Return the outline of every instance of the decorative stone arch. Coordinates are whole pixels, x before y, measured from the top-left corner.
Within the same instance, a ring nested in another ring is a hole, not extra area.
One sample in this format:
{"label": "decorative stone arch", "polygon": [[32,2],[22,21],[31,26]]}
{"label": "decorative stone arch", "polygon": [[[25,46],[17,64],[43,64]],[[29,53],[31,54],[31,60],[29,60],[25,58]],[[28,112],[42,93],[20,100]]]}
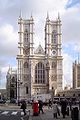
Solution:
{"label": "decorative stone arch", "polygon": [[29,68],[29,63],[28,62],[24,62],[24,68]]}
{"label": "decorative stone arch", "polygon": [[45,67],[43,63],[42,62],[38,62],[35,67],[35,83],[38,84],[44,84],[45,82]]}

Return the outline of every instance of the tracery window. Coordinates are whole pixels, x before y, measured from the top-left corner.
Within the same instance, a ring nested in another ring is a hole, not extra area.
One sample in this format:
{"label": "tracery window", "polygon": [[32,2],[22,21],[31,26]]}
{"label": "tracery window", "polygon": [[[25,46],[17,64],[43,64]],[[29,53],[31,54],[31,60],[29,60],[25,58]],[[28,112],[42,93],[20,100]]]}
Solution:
{"label": "tracery window", "polygon": [[45,83],[45,68],[43,63],[40,62],[36,65],[35,70],[35,83],[36,83],[40,84]]}
{"label": "tracery window", "polygon": [[57,40],[57,34],[56,30],[53,30],[52,35],[52,43],[55,44],[56,44]]}
{"label": "tracery window", "polygon": [[24,43],[27,44],[28,42],[29,35],[27,29],[26,29],[24,33]]}
{"label": "tracery window", "polygon": [[28,62],[25,62],[24,64],[24,68],[28,68],[29,66]]}
{"label": "tracery window", "polygon": [[24,73],[26,74],[28,71],[29,67],[29,63],[27,62],[25,62],[24,65]]}

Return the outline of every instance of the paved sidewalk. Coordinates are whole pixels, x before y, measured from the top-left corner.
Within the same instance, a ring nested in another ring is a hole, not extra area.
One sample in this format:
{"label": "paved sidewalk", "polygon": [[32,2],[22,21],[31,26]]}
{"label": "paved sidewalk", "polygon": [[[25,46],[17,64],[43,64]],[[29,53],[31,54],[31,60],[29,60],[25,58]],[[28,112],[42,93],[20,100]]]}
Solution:
{"label": "paved sidewalk", "polygon": [[[22,107],[17,105],[17,104],[0,104],[0,110],[20,110],[20,107]],[[27,108],[30,109],[31,109],[31,105],[28,105]]]}
{"label": "paved sidewalk", "polygon": [[[44,114],[41,113],[39,116],[33,116],[31,112],[31,114],[29,118],[29,120],[57,120],[53,118],[53,114],[51,109],[45,109],[44,112]],[[60,115],[59,117],[58,115],[58,120],[73,120],[71,118],[71,114],[70,116],[66,116],[65,119],[62,118],[62,115]]]}
{"label": "paved sidewalk", "polygon": [[0,109],[3,110],[15,110],[18,109],[16,110],[20,109],[20,106],[19,106],[15,104],[0,104]]}

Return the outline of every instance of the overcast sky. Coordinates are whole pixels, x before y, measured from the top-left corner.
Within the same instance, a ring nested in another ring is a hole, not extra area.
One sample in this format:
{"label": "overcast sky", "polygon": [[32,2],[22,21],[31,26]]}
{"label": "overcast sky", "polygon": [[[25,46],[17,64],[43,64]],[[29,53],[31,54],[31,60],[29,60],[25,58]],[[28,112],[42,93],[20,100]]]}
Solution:
{"label": "overcast sky", "polygon": [[35,47],[37,47],[37,45],[36,43],[41,43],[41,44],[44,48],[44,28],[47,14],[47,10],[48,11],[50,19],[53,20],[57,18],[58,12],[60,13],[60,17],[62,22],[62,49],[63,59],[64,85],[69,84],[67,85],[71,85],[72,79],[72,62],[73,64],[74,60],[78,60],[78,54],[80,54],[80,0],[0,0],[0,67],[1,73],[0,88],[5,88],[6,84],[6,73],[10,65],[15,68],[17,65],[16,57],[18,53],[18,23],[17,25],[19,14],[20,16],[20,11],[21,9],[23,18],[28,19],[30,18],[32,12],[35,24],[35,38],[34,42],[35,42]]}

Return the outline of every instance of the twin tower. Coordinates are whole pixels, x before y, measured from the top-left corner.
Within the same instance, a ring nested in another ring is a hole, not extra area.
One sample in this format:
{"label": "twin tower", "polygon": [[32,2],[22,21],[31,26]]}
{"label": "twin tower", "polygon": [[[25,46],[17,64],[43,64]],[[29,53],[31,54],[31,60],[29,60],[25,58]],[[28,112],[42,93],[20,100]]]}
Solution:
{"label": "twin tower", "polygon": [[45,42],[45,48],[44,50],[40,44],[34,51],[34,44],[35,40],[34,38],[35,34],[34,27],[34,20],[32,16],[31,17],[30,19],[24,19],[20,16],[18,20],[19,28],[19,33],[18,31],[19,36],[19,40],[18,44],[19,52],[17,56],[18,66],[18,72],[17,77],[18,87],[17,87],[19,92],[18,96],[20,99],[24,98],[30,98],[35,95],[38,94],[42,94],[51,93],[56,94],[57,92],[62,90],[63,71],[63,68],[62,63],[63,59],[61,54],[62,48],[61,31],[61,21],[58,13],[58,18],[55,20],[50,21],[48,14],[47,16],[45,26],[45,32],[44,30],[45,36],[44,40]]}

